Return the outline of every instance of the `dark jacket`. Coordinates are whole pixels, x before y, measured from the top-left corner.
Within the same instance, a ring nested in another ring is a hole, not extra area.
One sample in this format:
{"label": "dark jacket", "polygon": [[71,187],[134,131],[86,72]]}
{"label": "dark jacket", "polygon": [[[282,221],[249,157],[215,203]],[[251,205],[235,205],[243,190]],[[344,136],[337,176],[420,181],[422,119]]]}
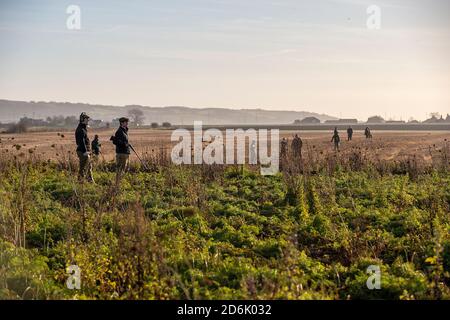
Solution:
{"label": "dark jacket", "polygon": [[100,154],[100,150],[101,144],[98,139],[94,139],[92,142],[92,150],[93,154],[98,155]]}
{"label": "dark jacket", "polygon": [[115,134],[115,138],[114,140],[116,147],[116,153],[121,154],[130,154],[130,147],[128,139],[128,128],[119,127]]}
{"label": "dark jacket", "polygon": [[302,149],[303,142],[302,141],[300,137],[294,137],[293,141],[292,142],[292,148],[295,149],[293,150]]}
{"label": "dark jacket", "polygon": [[88,137],[87,128],[88,127],[84,124],[80,123],[77,128],[75,132],[75,136],[77,147],[77,151],[84,153],[90,151],[90,141]]}
{"label": "dark jacket", "polygon": [[334,134],[331,140],[332,143],[334,141],[335,144],[338,144],[340,141],[340,136],[338,134]]}

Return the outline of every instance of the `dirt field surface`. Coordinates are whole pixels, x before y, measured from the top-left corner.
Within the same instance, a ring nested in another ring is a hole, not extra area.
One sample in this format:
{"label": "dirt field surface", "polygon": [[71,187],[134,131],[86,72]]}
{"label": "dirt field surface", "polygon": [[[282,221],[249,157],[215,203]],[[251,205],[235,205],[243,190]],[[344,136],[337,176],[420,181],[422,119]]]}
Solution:
{"label": "dirt field surface", "polygon": [[[342,143],[340,152],[344,154],[356,148],[360,148],[372,153],[381,159],[394,160],[414,155],[427,161],[431,160],[431,155],[448,145],[450,138],[450,131],[372,131],[373,140],[366,140],[362,131],[355,131],[352,142],[347,142],[346,132],[341,131],[340,135]],[[31,154],[35,157],[45,160],[50,159],[57,159],[74,153],[76,148],[73,130],[59,132],[39,132],[15,134],[0,134],[0,153],[10,153],[23,157]],[[130,141],[139,153],[144,154],[163,152],[170,152],[171,146],[175,144],[170,141],[172,130],[144,129],[130,129],[129,135]],[[304,152],[333,152],[333,146],[331,142],[332,132],[316,131],[280,131],[280,139],[286,137],[291,141],[294,133],[298,133],[304,142]],[[114,145],[108,140],[115,131],[111,129],[105,130],[89,130],[91,141],[95,134],[99,135],[102,146],[102,156],[106,160],[112,160],[114,156]]]}

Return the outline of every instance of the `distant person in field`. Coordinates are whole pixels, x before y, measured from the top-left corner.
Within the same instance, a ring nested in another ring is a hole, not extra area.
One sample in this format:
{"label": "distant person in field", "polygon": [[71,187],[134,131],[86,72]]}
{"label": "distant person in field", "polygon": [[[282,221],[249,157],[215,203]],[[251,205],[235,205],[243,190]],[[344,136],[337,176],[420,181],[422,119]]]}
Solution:
{"label": "distant person in field", "polygon": [[372,135],[369,127],[366,127],[365,130],[365,135],[366,139],[372,139]]}
{"label": "distant person in field", "polygon": [[99,136],[97,135],[95,135],[91,145],[92,149],[92,152],[94,156],[98,157],[100,154],[101,144],[99,140]]}
{"label": "distant person in field", "polygon": [[302,139],[297,135],[299,134],[295,134],[295,135],[292,142],[292,152],[295,159],[301,158],[302,156],[302,148],[303,144]]}
{"label": "distant person in field", "polygon": [[334,149],[335,151],[339,151],[340,139],[339,133],[338,132],[336,128],[333,135],[333,136],[331,140],[331,142],[334,142]]}
{"label": "distant person in field", "polygon": [[347,130],[347,137],[348,139],[346,140],[350,141],[352,140],[353,132],[352,126],[351,128],[350,126]]}
{"label": "distant person in field", "polygon": [[87,181],[94,182],[92,171],[92,167],[90,159],[90,154],[91,148],[90,141],[88,135],[88,125],[90,118],[87,114],[83,112],[80,116],[79,120],[79,124],[75,132],[75,138],[77,146],[76,152],[79,159],[79,180],[81,181],[87,178]]}
{"label": "distant person in field", "polygon": [[125,117],[119,118],[119,127],[116,132],[114,136],[110,137],[113,143],[116,147],[116,186],[118,186],[123,175],[127,168],[130,154],[130,146],[128,136],[128,129],[129,119]]}
{"label": "distant person in field", "polygon": [[286,138],[283,138],[280,145],[280,157],[282,160],[286,159],[288,150],[288,142]]}

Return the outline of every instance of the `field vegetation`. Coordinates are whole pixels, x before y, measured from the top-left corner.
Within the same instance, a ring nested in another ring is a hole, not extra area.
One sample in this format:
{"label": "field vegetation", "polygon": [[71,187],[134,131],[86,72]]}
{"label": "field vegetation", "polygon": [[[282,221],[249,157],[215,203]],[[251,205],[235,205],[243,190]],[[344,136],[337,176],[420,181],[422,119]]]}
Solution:
{"label": "field vegetation", "polygon": [[[97,184],[78,183],[76,158],[64,155],[48,161],[32,152],[19,154],[20,150],[0,153],[0,299],[450,299],[450,145],[444,140],[435,149],[430,162],[425,163],[412,156],[391,161],[378,160],[376,151],[356,146],[346,153],[316,152],[312,146],[305,150],[303,160],[289,158],[282,162],[281,172],[274,176],[260,176],[258,166],[173,166],[164,153],[155,152],[144,155],[150,169],[145,171],[138,163],[133,162],[118,191],[114,187],[114,163],[100,160],[95,166],[94,175]],[[81,290],[69,290],[66,285],[69,265],[77,265],[81,271]],[[366,284],[369,265],[379,266],[381,271],[381,290],[369,290]]]}

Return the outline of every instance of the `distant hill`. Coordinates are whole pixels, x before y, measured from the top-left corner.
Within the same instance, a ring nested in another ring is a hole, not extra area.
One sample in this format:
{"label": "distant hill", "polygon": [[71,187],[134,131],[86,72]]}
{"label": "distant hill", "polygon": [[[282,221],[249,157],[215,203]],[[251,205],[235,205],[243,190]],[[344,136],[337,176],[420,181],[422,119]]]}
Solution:
{"label": "distant hill", "polygon": [[194,120],[203,121],[205,125],[246,124],[264,125],[269,124],[291,124],[297,119],[303,119],[307,117],[316,117],[322,121],[337,119],[327,115],[303,111],[273,111],[258,109],[242,109],[238,110],[234,109],[218,108],[194,108],[178,106],[154,107],[135,105],[119,106],[86,104],[80,103],[56,102],[30,102],[20,101],[0,100],[0,122],[16,122],[20,118],[25,116],[36,119],[44,119],[50,116],[77,116],[82,112],[86,112],[94,119],[101,120],[109,122],[116,118],[127,115],[129,110],[134,109],[141,109],[144,113],[146,125],[152,122],[162,123],[166,121],[176,125],[185,125],[192,124]]}

